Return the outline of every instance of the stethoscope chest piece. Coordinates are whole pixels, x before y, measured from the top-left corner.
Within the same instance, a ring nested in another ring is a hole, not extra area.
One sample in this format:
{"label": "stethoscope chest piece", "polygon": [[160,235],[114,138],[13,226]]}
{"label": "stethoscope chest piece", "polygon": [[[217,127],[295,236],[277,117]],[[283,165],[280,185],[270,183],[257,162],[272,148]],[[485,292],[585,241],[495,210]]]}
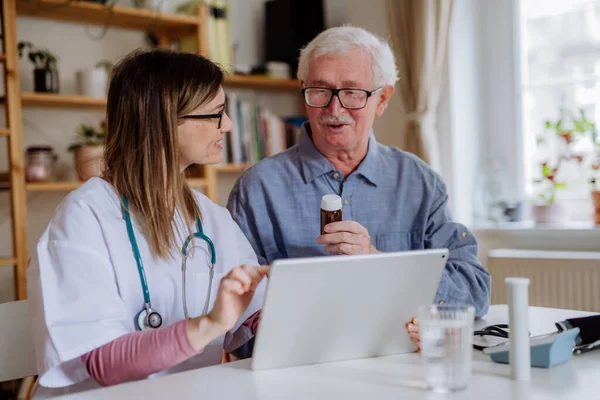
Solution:
{"label": "stethoscope chest piece", "polygon": [[161,315],[157,312],[150,308],[149,309],[143,308],[137,315],[135,319],[136,327],[137,330],[143,330],[147,328],[151,328],[155,329],[160,327],[162,324],[162,319]]}

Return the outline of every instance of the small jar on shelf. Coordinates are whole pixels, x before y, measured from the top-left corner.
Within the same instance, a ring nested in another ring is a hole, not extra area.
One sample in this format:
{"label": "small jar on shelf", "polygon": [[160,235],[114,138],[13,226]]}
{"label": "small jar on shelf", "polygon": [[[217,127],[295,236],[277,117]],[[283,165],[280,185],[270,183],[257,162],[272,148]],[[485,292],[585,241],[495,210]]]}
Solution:
{"label": "small jar on shelf", "polygon": [[47,146],[33,146],[27,148],[26,157],[26,169],[25,173],[27,182],[48,182],[54,180],[54,168],[57,157],[51,147]]}

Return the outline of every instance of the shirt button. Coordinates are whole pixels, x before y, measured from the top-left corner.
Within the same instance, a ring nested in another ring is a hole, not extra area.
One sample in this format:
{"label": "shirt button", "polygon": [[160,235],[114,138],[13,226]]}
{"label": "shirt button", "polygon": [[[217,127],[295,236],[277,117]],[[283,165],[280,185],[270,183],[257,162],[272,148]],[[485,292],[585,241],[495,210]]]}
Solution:
{"label": "shirt button", "polygon": [[349,204],[349,199],[345,198],[347,199],[344,199],[344,204],[347,205]]}
{"label": "shirt button", "polygon": [[467,234],[466,232],[463,232],[461,235],[462,238],[465,239],[466,239],[468,235]]}
{"label": "shirt button", "polygon": [[333,175],[333,176],[335,179],[339,179],[340,175],[338,172],[335,172]]}

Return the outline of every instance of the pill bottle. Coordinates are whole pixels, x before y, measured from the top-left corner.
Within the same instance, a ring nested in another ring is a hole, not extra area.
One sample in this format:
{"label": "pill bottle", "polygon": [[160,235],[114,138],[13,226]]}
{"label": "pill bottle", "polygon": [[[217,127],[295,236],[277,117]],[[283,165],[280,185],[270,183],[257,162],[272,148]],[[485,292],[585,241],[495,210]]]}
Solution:
{"label": "pill bottle", "polygon": [[342,221],[342,204],[341,197],[337,195],[333,194],[329,194],[323,196],[321,200],[321,235],[325,234],[324,228],[326,225],[333,222]]}

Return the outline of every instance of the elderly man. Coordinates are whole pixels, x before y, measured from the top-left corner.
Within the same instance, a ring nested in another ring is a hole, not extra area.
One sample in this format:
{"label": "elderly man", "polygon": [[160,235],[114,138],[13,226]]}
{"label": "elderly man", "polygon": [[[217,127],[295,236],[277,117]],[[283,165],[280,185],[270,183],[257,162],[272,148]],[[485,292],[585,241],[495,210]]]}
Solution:
{"label": "elderly man", "polygon": [[[490,297],[490,276],[477,259],[477,241],[465,226],[452,222],[448,208],[446,187],[441,177],[415,156],[377,142],[372,129],[373,120],[383,114],[392,95],[398,76],[393,53],[386,42],[363,29],[354,27],[335,27],[322,32],[301,51],[298,74],[301,83],[309,121],[305,123],[298,144],[284,152],[264,160],[245,172],[237,182],[229,197],[228,208],[254,248],[261,264],[268,264],[279,258],[315,256],[330,253],[354,254],[438,248],[449,248],[449,257],[434,302],[463,303],[474,305],[477,317],[487,313]],[[320,197],[331,192],[343,198],[343,221],[327,225],[325,234],[320,236]],[[418,329],[413,320],[408,328],[416,342]]]}

